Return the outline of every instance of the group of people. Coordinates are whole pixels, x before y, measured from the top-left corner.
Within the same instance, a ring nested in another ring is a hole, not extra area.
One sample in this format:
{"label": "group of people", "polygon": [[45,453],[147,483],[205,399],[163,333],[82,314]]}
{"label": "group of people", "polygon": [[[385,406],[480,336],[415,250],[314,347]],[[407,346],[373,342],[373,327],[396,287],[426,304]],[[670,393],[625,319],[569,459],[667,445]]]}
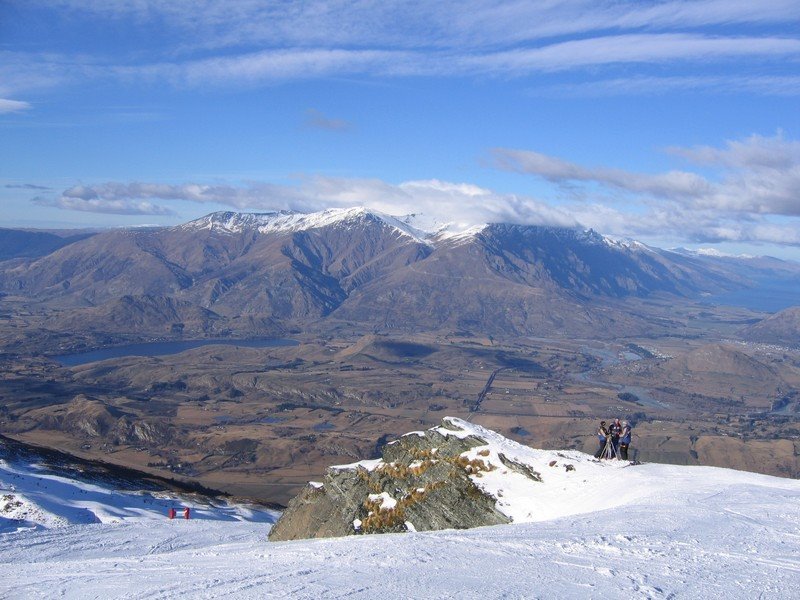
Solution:
{"label": "group of people", "polygon": [[616,458],[628,461],[628,451],[631,440],[631,424],[627,421],[621,421],[616,417],[609,426],[605,421],[601,421],[597,433],[599,444],[598,450],[594,455],[596,459],[607,458]]}
{"label": "group of people", "polygon": [[[190,507],[185,507],[183,510],[183,518],[189,521],[191,514]],[[170,507],[168,510],[168,518],[173,519],[178,515],[174,507]]]}

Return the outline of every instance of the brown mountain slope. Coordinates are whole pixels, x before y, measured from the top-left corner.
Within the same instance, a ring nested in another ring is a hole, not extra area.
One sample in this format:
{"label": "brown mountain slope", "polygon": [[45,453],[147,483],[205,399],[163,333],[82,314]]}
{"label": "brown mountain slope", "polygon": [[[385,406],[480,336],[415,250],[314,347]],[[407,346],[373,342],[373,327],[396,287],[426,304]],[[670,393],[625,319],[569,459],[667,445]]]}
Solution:
{"label": "brown mountain slope", "polygon": [[[471,236],[425,238],[395,219],[362,209],[352,209],[307,215],[216,213],[178,227],[111,231],[77,242],[40,259],[0,269],[0,290],[28,296],[57,308],[104,305],[126,297],[161,297],[207,309],[222,317],[254,319],[304,327],[330,317],[334,324],[346,321],[374,331],[435,329],[528,335],[612,336],[662,333],[669,320],[649,320],[629,313],[616,301],[655,294],[689,295],[726,285],[726,279],[689,257],[656,251],[640,244],[615,243],[591,231],[502,224],[489,225]],[[202,313],[186,318],[168,314],[173,308],[153,307],[148,314],[159,313],[150,324],[143,308],[137,316],[123,305],[92,312],[100,330],[120,332],[121,323],[154,328],[193,320],[197,332],[208,328]]]}
{"label": "brown mountain slope", "polygon": [[121,333],[134,332],[162,335],[169,333],[210,333],[224,326],[226,320],[213,312],[185,301],[179,301],[169,297],[144,295],[138,296],[127,295],[95,307],[78,308],[60,313],[50,319],[51,325],[78,331],[100,331],[110,333]]}
{"label": "brown mountain slope", "polygon": [[800,306],[794,306],[778,312],[755,324],[740,331],[743,338],[749,341],[792,346],[800,346]]}
{"label": "brown mountain slope", "polygon": [[623,365],[610,370],[615,381],[652,391],[653,396],[672,407],[687,406],[694,410],[725,411],[737,407],[749,410],[769,410],[777,400],[785,396],[792,388],[773,367],[747,354],[735,346],[726,344],[707,344],[670,359],[640,364]]}
{"label": "brown mountain slope", "polygon": [[746,354],[729,345],[721,344],[708,344],[668,361],[664,366],[664,370],[672,379],[698,373],[713,373],[725,376],[738,377],[759,380],[775,379],[777,375],[771,368]]}
{"label": "brown mountain slope", "polygon": [[493,226],[479,236],[440,245],[426,258],[393,271],[352,293],[331,316],[344,320],[373,323],[383,329],[419,330],[444,328],[455,330],[541,335],[619,335],[624,333],[655,331],[658,327],[614,308],[609,299],[680,289],[676,278],[664,272],[661,283],[621,249],[571,230],[514,226]]}

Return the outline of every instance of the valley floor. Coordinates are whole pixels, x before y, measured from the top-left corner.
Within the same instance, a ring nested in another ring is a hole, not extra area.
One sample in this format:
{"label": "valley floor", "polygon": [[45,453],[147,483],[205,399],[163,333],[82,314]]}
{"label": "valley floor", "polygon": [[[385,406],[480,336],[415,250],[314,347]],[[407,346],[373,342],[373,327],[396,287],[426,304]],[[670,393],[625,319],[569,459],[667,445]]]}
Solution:
{"label": "valley floor", "polygon": [[234,520],[123,519],[118,522],[12,532],[0,535],[0,598],[376,598],[424,597],[429,598],[791,598],[800,590],[800,482],[722,469],[651,464],[608,471],[608,494],[614,494],[622,472],[636,471],[636,485],[653,484],[653,493],[640,496],[625,506],[532,523],[477,529],[276,543],[266,542],[269,524]]}

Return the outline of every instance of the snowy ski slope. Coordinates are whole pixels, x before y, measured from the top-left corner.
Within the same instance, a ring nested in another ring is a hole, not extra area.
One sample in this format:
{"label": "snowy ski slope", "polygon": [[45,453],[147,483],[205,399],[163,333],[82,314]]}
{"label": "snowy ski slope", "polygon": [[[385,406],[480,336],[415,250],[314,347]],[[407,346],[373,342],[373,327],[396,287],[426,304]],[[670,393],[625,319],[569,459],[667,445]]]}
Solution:
{"label": "snowy ski slope", "polygon": [[[550,511],[543,520],[479,529],[272,543],[265,538],[275,514],[233,505],[211,505],[201,501],[124,493],[39,472],[32,465],[0,465],[0,598],[500,598],[799,598],[800,585],[800,481],[715,468],[647,464],[628,467],[613,463],[592,463],[586,455],[525,449],[499,437],[488,440],[493,451],[516,452],[518,460],[528,452],[540,463],[557,460],[551,472],[542,469],[541,507]],[[504,501],[536,514],[537,500],[505,482],[492,480],[485,485],[505,489]],[[164,516],[169,505],[183,506],[191,502],[196,519],[170,521]],[[575,467],[570,480],[562,467],[566,456]]]}

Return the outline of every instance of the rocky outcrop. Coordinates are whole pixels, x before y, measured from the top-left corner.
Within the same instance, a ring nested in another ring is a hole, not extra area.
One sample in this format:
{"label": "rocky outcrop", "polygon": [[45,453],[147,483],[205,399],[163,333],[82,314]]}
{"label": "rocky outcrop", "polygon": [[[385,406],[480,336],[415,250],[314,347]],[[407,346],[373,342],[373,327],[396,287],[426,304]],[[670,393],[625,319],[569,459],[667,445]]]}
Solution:
{"label": "rocky outcrop", "polygon": [[385,446],[381,459],[328,468],[322,483],[312,482],[294,499],[270,533],[270,540],[274,541],[362,534],[463,528],[510,523],[514,517],[504,513],[493,486],[483,486],[480,481],[493,475],[522,477],[528,484],[538,484],[542,478],[531,466],[520,462],[480,435],[482,431],[497,435],[457,419],[447,417],[441,426],[422,432],[410,433]]}

